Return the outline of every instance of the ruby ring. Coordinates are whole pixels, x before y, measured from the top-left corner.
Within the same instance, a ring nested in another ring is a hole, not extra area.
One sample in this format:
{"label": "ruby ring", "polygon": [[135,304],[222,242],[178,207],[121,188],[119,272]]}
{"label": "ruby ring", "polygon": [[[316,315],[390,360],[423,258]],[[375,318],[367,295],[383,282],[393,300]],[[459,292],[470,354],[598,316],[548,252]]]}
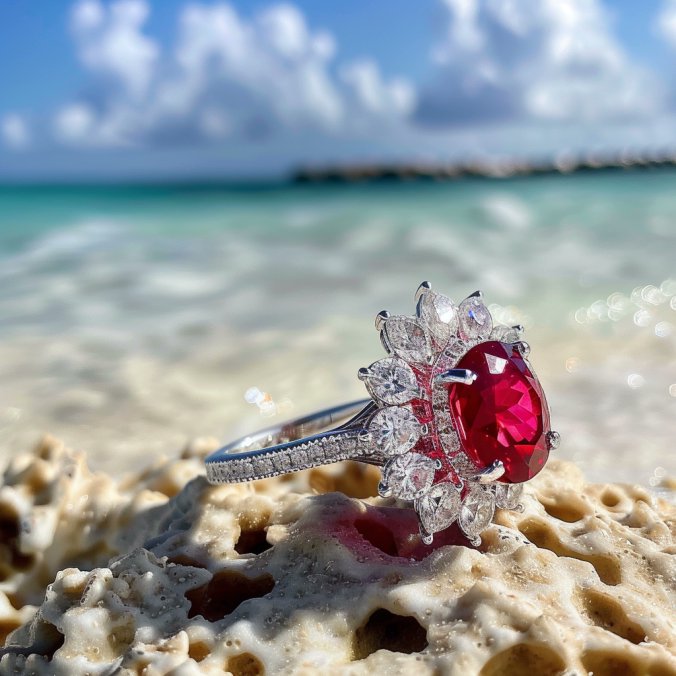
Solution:
{"label": "ruby ring", "polygon": [[376,316],[376,326],[388,356],[358,371],[371,398],[315,413],[236,440],[206,458],[207,479],[212,483],[250,481],[349,459],[382,466],[379,495],[412,502],[419,519],[421,538],[430,545],[434,534],[456,523],[474,544],[480,544],[480,533],[490,524],[495,508],[518,509],[523,485],[544,467],[550,450],[559,445],[559,435],[550,429],[550,412],[544,393],[528,359],[530,348],[521,338],[522,327],[497,326],[478,291],[457,304],[423,282],[416,293],[416,316],[392,315],[383,310]]}

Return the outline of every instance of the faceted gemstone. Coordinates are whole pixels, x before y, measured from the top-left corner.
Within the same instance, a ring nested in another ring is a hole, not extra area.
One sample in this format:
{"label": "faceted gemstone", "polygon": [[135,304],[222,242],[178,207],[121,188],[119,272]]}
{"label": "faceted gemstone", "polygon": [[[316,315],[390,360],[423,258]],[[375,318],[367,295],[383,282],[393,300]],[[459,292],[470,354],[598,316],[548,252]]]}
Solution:
{"label": "faceted gemstone", "polygon": [[418,315],[433,337],[437,345],[442,348],[447,344],[451,336],[456,332],[458,325],[458,320],[457,309],[452,300],[444,295],[436,293],[432,291],[428,291],[420,297],[418,304]]}
{"label": "faceted gemstone", "polygon": [[508,343],[513,343],[520,340],[520,332],[519,327],[498,326],[493,329],[491,337],[492,340]]}
{"label": "faceted gemstone", "polygon": [[493,341],[474,346],[457,364],[458,368],[470,369],[478,376],[472,385],[454,384],[449,388],[449,404],[463,449],[473,462],[483,470],[499,459],[504,463],[505,472],[500,481],[518,483],[530,479],[542,469],[548,457],[546,434],[550,428],[548,407],[540,384],[516,346]]}
{"label": "faceted gemstone", "polygon": [[434,533],[446,529],[458,518],[461,504],[461,496],[459,491],[452,483],[442,482],[436,484],[416,502],[416,510],[423,526],[428,533]]}
{"label": "faceted gemstone", "polygon": [[414,317],[400,316],[393,316],[388,318],[385,324],[384,333],[388,344],[396,355],[408,362],[419,363],[426,363],[429,359],[431,352],[428,336],[419,322]]}
{"label": "faceted gemstone", "polygon": [[375,447],[385,455],[390,456],[405,453],[415,445],[420,437],[421,427],[417,419],[408,408],[392,406],[378,410],[371,420],[368,429],[373,438]]}
{"label": "faceted gemstone", "polygon": [[410,452],[403,455],[399,455],[392,458],[385,464],[383,471],[383,479],[385,483],[395,496],[405,500],[414,500],[428,490],[432,484],[436,468],[433,460],[419,453]]}
{"label": "faceted gemstone", "polygon": [[495,500],[493,494],[483,488],[479,485],[473,485],[464,499],[458,517],[458,521],[461,528],[469,538],[473,540],[478,538],[481,533],[490,523],[495,510]]}
{"label": "faceted gemstone", "polygon": [[459,307],[459,332],[462,339],[469,342],[488,339],[492,331],[493,325],[492,318],[490,312],[481,299],[475,295],[462,301]]}
{"label": "faceted gemstone", "polygon": [[401,359],[390,357],[378,361],[372,364],[367,370],[365,381],[368,390],[374,398],[386,404],[397,405],[407,403],[419,394],[419,388],[415,374],[409,365]]}
{"label": "faceted gemstone", "polygon": [[496,506],[500,508],[509,509],[515,509],[519,506],[519,501],[523,492],[523,484],[508,484],[496,482],[494,486],[495,498]]}

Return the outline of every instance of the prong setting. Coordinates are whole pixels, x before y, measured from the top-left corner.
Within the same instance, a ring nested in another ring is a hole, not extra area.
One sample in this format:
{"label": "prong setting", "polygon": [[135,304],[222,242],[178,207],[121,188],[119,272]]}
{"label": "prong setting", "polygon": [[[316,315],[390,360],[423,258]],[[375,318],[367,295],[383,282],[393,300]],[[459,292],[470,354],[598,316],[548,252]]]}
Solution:
{"label": "prong setting", "polygon": [[480,472],[477,476],[479,483],[484,484],[489,484],[503,476],[506,470],[504,464],[501,460],[497,460],[492,465]]}
{"label": "prong setting", "polygon": [[387,319],[390,317],[390,313],[386,310],[382,310],[376,315],[375,322],[375,329],[381,332]]}
{"label": "prong setting", "polygon": [[427,281],[423,281],[419,286],[415,294],[415,302],[417,303],[424,294],[431,290],[431,284]]}
{"label": "prong setting", "polygon": [[559,447],[561,438],[559,433],[553,430],[546,433],[546,438],[548,450],[555,450]]}
{"label": "prong setting", "polygon": [[422,524],[419,524],[419,530],[421,539],[424,544],[430,546],[433,542],[433,534],[427,531]]}
{"label": "prong setting", "polygon": [[459,383],[467,385],[471,385],[477,378],[477,374],[470,370],[454,368],[436,375],[434,379],[436,383]]}
{"label": "prong setting", "polygon": [[[414,316],[379,312],[374,322],[388,356],[358,371],[379,410],[369,419],[368,434],[360,435],[360,443],[377,447],[371,458],[382,466],[383,476],[378,488],[379,495],[412,502],[419,519],[421,541],[430,545],[434,534],[457,522],[460,529],[475,546],[481,542],[480,533],[489,525],[495,508],[510,509],[517,507],[523,476],[540,471],[527,465],[537,447],[539,453],[558,446],[558,433],[541,433],[550,427],[546,401],[528,363],[523,364],[531,350],[522,338],[523,326],[494,325],[492,313],[478,290],[456,305],[451,298],[435,291],[426,280],[416,289]],[[533,406],[512,414],[508,398],[512,389],[521,393],[522,382],[536,394]],[[491,431],[488,442],[482,441],[483,428],[491,425],[491,415],[510,432],[502,438]],[[512,431],[526,435],[531,429],[540,431],[525,439],[525,451],[510,442]],[[510,409],[506,418],[502,413],[501,404]],[[530,418],[540,419],[542,424],[532,424]],[[546,408],[538,409],[538,401]]]}
{"label": "prong setting", "polygon": [[530,354],[531,350],[530,346],[527,342],[523,341],[519,341],[516,346],[523,358],[527,358]]}
{"label": "prong setting", "polygon": [[384,481],[381,480],[378,485],[378,492],[380,496],[384,498],[388,498],[392,496],[393,492]]}

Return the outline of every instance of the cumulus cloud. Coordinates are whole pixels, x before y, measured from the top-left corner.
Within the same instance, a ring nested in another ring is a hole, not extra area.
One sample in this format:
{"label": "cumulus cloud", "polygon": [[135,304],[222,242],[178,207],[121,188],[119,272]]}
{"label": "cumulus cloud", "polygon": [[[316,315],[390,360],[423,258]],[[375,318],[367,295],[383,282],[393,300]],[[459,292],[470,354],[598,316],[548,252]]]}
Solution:
{"label": "cumulus cloud", "polygon": [[657,30],[665,40],[672,48],[676,49],[676,0],[665,0],[660,11],[657,16],[656,23]]}
{"label": "cumulus cloud", "polygon": [[439,71],[431,85],[422,91],[416,117],[421,123],[440,126],[480,121],[522,120],[596,122],[634,118],[655,113],[662,104],[660,87],[652,76],[631,62],[612,33],[609,19],[598,0],[443,0],[447,23],[445,36],[432,52]]}
{"label": "cumulus cloud", "polygon": [[160,52],[158,45],[141,32],[149,14],[149,7],[144,0],[119,0],[106,8],[99,0],[82,0],[72,9],[71,20],[71,28],[76,42],[78,55],[83,64],[92,71],[109,80],[110,84],[120,86],[128,96],[139,97],[147,93]]}
{"label": "cumulus cloud", "polygon": [[414,108],[416,101],[416,93],[414,87],[406,80],[402,78],[394,78],[389,81],[384,81],[377,63],[371,60],[361,60],[350,64],[342,69],[341,74],[342,79],[349,87],[351,96],[356,103],[358,108],[378,116],[385,116],[389,115],[406,117]]}
{"label": "cumulus cloud", "polygon": [[54,124],[56,138],[63,143],[102,145],[140,144],[151,145],[184,144],[236,136],[247,139],[260,139],[289,130],[306,130],[334,134],[403,119],[411,112],[415,98],[413,87],[402,79],[385,80],[375,64],[364,62],[345,65],[339,78],[333,72],[336,44],[329,32],[310,28],[301,12],[290,3],[268,6],[250,17],[242,17],[230,3],[186,4],[178,17],[176,45],[161,56],[160,47],[143,32],[151,9],[145,0],[117,0],[105,8],[98,0],[81,0],[72,8],[71,27],[81,64],[90,72],[92,83],[90,99],[68,103],[57,115]]}
{"label": "cumulus cloud", "polygon": [[20,150],[25,148],[31,143],[31,134],[27,123],[23,117],[15,113],[11,113],[4,116],[0,122],[0,134],[6,146],[14,150]]}

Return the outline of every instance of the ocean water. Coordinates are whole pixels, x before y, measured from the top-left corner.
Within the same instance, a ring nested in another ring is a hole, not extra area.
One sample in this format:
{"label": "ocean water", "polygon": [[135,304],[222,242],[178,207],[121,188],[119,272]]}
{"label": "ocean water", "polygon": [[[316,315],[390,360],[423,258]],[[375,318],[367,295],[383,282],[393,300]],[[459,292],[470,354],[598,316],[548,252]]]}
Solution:
{"label": "ocean water", "polygon": [[665,170],[492,180],[469,180],[445,184],[397,183],[374,185],[324,186],[8,187],[0,188],[0,462],[29,447],[47,431],[89,454],[92,466],[121,474],[141,467],[160,454],[173,456],[195,435],[227,439],[271,422],[365,395],[356,370],[383,356],[372,321],[378,310],[413,313],[413,293],[423,279],[458,301],[480,287],[498,319],[525,325],[533,363],[549,397],[553,424],[563,437],[557,455],[576,460],[592,480],[635,481],[656,487],[665,475],[676,475],[676,172]]}

